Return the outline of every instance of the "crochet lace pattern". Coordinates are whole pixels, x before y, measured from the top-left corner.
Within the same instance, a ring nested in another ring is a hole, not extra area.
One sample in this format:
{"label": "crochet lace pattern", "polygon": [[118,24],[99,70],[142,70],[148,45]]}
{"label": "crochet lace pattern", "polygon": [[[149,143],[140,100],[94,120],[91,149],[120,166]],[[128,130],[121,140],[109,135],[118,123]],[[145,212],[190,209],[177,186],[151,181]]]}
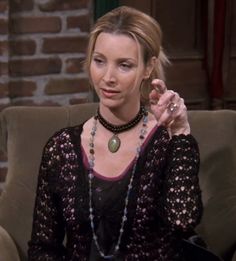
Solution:
{"label": "crochet lace pattern", "polygon": [[[173,136],[170,141],[167,131],[164,127],[158,127],[148,142],[138,160],[133,185],[133,190],[128,207],[128,218],[122,240],[121,250],[126,261],[137,260],[156,260],[173,261],[182,260],[181,253],[181,239],[188,231],[193,229],[199,222],[202,214],[202,203],[198,177],[199,163],[199,152],[197,143],[192,135],[183,135]],[[40,169],[34,213],[33,229],[28,252],[29,260],[45,261],[58,260],[74,260],[85,261],[89,259],[92,237],[89,221],[88,172],[83,163],[80,137],[82,130],[82,125],[74,127],[66,128],[54,134],[47,143],[44,149]],[[62,244],[66,234],[66,245]]]}

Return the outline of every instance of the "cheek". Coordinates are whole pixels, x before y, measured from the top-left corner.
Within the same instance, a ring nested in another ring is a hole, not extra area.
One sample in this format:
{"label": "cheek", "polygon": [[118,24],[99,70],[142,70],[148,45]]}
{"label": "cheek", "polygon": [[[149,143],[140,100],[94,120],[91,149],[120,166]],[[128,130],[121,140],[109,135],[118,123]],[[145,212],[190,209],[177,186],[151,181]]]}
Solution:
{"label": "cheek", "polygon": [[134,71],[130,71],[132,72],[124,73],[120,74],[119,77],[120,80],[127,84],[129,83],[132,84],[136,81],[137,73]]}
{"label": "cheek", "polygon": [[129,87],[133,89],[134,87],[134,89],[139,88],[140,83],[141,85],[142,80],[137,74],[134,74],[130,75],[131,76],[125,78],[124,80],[124,84],[131,86]]}
{"label": "cheek", "polygon": [[100,70],[99,70],[92,64],[91,63],[90,70],[90,75],[92,82],[97,82],[101,76],[101,74]]}

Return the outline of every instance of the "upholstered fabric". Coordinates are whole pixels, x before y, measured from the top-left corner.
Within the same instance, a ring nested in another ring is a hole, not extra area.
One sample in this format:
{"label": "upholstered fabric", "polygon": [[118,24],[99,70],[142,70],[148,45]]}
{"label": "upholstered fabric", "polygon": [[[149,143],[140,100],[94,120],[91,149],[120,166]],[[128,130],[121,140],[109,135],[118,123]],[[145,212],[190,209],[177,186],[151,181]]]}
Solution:
{"label": "upholstered fabric", "polygon": [[16,250],[16,246],[12,239],[8,233],[4,228],[0,226],[0,261],[20,261],[17,249]]}
{"label": "upholstered fabric", "polygon": [[[0,224],[9,234],[16,244],[21,260],[26,260],[27,243],[30,238],[32,222],[32,217],[37,179],[40,161],[43,147],[50,136],[57,130],[63,127],[72,126],[80,123],[84,121],[94,113],[96,109],[97,104],[85,104],[83,105],[77,105],[61,107],[10,107],[2,111],[0,122],[0,149],[7,152],[9,165],[6,185],[3,192],[0,197]],[[202,221],[198,228],[198,230],[213,251],[226,257],[225,260],[235,261],[235,257],[232,259],[236,246],[236,234],[235,230],[236,222],[236,141],[235,137],[236,131],[236,111],[192,111],[188,113],[193,134],[198,141],[201,155],[200,181],[205,209]],[[2,242],[0,239],[0,250],[2,246]],[[18,259],[11,259],[14,261]]]}
{"label": "upholstered fabric", "polygon": [[201,157],[200,180],[201,186],[203,193],[203,199],[205,207],[204,214],[198,230],[210,246],[216,253],[227,257],[231,253],[236,249],[236,171],[236,111],[224,111],[197,111],[190,112],[189,116],[193,134],[199,142]]}

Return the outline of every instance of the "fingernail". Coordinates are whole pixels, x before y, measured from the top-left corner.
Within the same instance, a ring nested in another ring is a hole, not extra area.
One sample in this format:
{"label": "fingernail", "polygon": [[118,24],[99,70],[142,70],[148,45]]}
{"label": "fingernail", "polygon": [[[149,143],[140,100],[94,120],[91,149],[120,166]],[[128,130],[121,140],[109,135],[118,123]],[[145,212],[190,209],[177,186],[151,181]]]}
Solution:
{"label": "fingernail", "polygon": [[154,100],[150,100],[150,104],[153,105],[157,105],[158,101]]}
{"label": "fingernail", "polygon": [[164,90],[159,87],[154,86],[154,88],[159,94],[163,94],[164,92]]}

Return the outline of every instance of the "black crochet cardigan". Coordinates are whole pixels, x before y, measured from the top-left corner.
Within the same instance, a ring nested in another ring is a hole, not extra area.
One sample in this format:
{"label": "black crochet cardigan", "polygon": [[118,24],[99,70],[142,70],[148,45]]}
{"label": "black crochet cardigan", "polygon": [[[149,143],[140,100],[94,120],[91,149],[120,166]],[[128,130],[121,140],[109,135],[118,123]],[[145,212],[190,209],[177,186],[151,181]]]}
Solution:
{"label": "black crochet cardigan", "polygon": [[[199,163],[199,153],[197,143],[192,135],[180,135],[169,138],[167,131],[164,127],[158,127],[143,149],[139,159],[134,178],[134,183],[128,207],[128,219],[125,226],[121,244],[121,254],[123,258],[118,260],[158,260],[168,261],[183,260],[182,252],[182,238],[199,223],[202,213],[202,203],[198,177]],[[33,229],[28,252],[29,260],[46,261],[74,260],[82,261],[89,260],[92,240],[92,235],[89,220],[88,186],[87,171],[83,161],[83,155],[80,140],[80,136],[83,129],[83,125],[63,129],[52,136],[44,148],[40,169],[34,213]],[[120,214],[116,214],[119,221]]]}

